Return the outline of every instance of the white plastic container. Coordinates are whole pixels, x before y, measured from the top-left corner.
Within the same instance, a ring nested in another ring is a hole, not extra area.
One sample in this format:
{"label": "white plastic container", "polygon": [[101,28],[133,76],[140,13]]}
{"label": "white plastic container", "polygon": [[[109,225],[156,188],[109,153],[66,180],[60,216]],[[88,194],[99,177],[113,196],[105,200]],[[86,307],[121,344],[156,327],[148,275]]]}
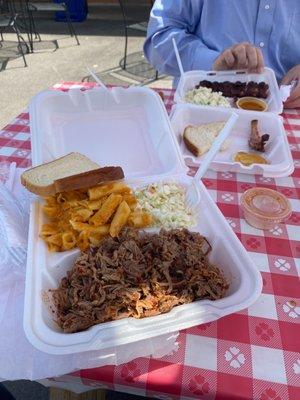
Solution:
{"label": "white plastic container", "polygon": [[[28,249],[24,319],[24,329],[29,340],[39,350],[53,354],[68,354],[111,347],[148,338],[211,321],[248,307],[257,299],[261,292],[262,283],[260,274],[242,245],[209,195],[203,184],[199,183],[198,188],[194,189],[192,199],[197,216],[197,226],[193,228],[208,238],[212,246],[211,261],[220,267],[230,283],[230,288],[225,298],[216,301],[202,300],[176,307],[170,313],[138,320],[130,318],[99,324],[83,332],[68,334],[63,333],[54,322],[51,314],[42,297],[43,293],[49,289],[57,287],[60,280],[72,266],[79,250],[50,254],[38,235],[44,220],[40,201],[32,205],[31,210]],[[162,181],[166,182],[173,181],[185,186],[189,186],[191,179],[187,175],[177,142],[172,132],[163,104],[155,93],[146,88],[132,88],[128,89],[114,89],[121,103],[117,104],[101,89],[75,93],[45,92],[35,98],[30,105],[30,118],[33,135],[33,154],[34,164],[51,159],[50,153],[56,157],[73,150],[82,151],[96,161],[104,160],[111,165],[122,165],[127,173],[129,186],[139,187],[148,183]],[[113,132],[113,140],[105,142],[105,146],[95,149],[98,143],[98,136],[105,125],[106,132]],[[142,162],[144,158],[155,161],[147,167]],[[116,143],[122,143],[123,153],[116,151]],[[144,167],[140,171],[135,156]],[[142,144],[139,148],[134,146],[135,140]],[[102,109],[110,104],[106,114]],[[70,129],[74,129],[75,134],[71,135]],[[49,153],[44,152],[44,148],[48,149]],[[87,137],[91,145],[87,145]],[[128,158],[129,151],[132,158]]]}
{"label": "white plastic container", "polygon": [[[244,83],[252,81],[257,82],[266,82],[269,86],[269,96],[265,100],[268,104],[268,112],[279,114],[283,112],[283,105],[277,81],[273,70],[269,68],[264,68],[263,73],[259,74],[250,74],[245,71],[204,71],[198,70],[185,72],[180,79],[174,97],[175,103],[186,103],[185,96],[188,91],[194,89],[199,82],[203,80],[223,82],[225,81],[234,82],[239,81]],[[208,108],[212,107],[206,106]]]}
{"label": "white plastic container", "polygon": [[[282,177],[291,175],[294,170],[294,164],[282,121],[281,117],[270,113],[239,110],[234,111],[239,117],[229,137],[228,142],[229,146],[227,150],[219,152],[210,166],[211,169],[217,171],[226,171],[262,175],[266,177]],[[226,121],[229,117],[232,109],[216,108],[186,104],[180,104],[173,106],[171,117],[171,121],[174,133],[177,139],[184,158],[187,164],[191,166],[199,166],[205,155],[196,158],[186,147],[183,141],[183,133],[185,128],[189,125],[199,125],[207,123]],[[234,161],[234,155],[239,151],[243,151],[247,152],[251,151],[248,144],[251,130],[251,120],[257,119],[260,132],[269,134],[270,138],[265,147],[265,152],[260,154],[270,162],[270,164],[254,164],[250,166],[245,166],[240,163]]]}

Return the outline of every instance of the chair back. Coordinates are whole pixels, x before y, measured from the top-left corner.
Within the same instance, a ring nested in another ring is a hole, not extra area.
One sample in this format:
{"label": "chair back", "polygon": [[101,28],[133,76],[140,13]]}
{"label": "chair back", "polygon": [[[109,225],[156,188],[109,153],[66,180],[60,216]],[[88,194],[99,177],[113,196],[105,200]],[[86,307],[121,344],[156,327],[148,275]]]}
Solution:
{"label": "chair back", "polygon": [[24,11],[26,3],[27,0],[0,0],[0,4],[1,2],[3,3],[7,13],[9,13],[12,15],[16,14],[20,14]]}
{"label": "chair back", "polygon": [[148,21],[149,19],[150,12],[153,5],[153,0],[136,1],[132,0],[119,0],[120,7],[123,15],[124,23],[126,24],[138,22]]}
{"label": "chair back", "polygon": [[0,0],[0,14],[9,14],[11,10],[10,1],[8,0]]}

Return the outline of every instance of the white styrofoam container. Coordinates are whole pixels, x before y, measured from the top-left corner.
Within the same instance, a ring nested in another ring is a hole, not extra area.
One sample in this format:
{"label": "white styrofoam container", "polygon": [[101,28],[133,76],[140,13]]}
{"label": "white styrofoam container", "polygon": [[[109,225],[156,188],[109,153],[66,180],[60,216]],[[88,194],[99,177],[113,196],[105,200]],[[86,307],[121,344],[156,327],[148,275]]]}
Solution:
{"label": "white styrofoam container", "polygon": [[[39,237],[41,226],[45,222],[41,200],[31,205],[26,281],[24,319],[24,329],[29,340],[39,350],[53,354],[69,354],[92,350],[98,350],[144,339],[211,321],[248,307],[257,299],[261,292],[262,282],[260,274],[242,245],[209,195],[201,181],[198,187],[194,189],[193,196],[194,209],[197,214],[197,225],[192,229],[206,236],[212,245],[211,261],[219,266],[231,284],[226,298],[215,301],[203,300],[176,307],[169,313],[139,320],[128,318],[96,325],[86,331],[70,334],[63,333],[56,325],[43,296],[48,289],[57,287],[61,279],[72,266],[79,253],[78,249],[62,253],[49,253],[45,244]],[[140,187],[148,183],[163,181],[174,181],[187,187],[191,182],[191,178],[186,175],[183,160],[162,103],[157,95],[149,89],[141,88],[115,89],[119,104],[115,103],[105,92],[100,90],[74,93],[45,92],[35,98],[30,105],[30,118],[33,135],[33,159],[35,164],[46,161],[73,150],[82,152],[101,163],[105,162],[111,165],[122,165],[128,174],[128,184],[134,187]],[[113,132],[112,140],[101,147],[101,131],[105,126],[107,132]],[[147,156],[150,164],[148,170],[142,158]],[[117,143],[121,143],[123,152],[116,151]],[[159,163],[159,168],[151,162],[152,158]],[[137,138],[137,132],[147,137]],[[143,145],[135,148],[135,141]],[[134,156],[140,160],[140,164],[136,163]],[[128,158],[129,151],[132,158]]]}
{"label": "white styrofoam container", "polygon": [[[260,273],[254,265],[246,251],[213,201],[202,183],[199,183],[199,192],[195,192],[195,204],[198,198],[199,216],[197,226],[192,230],[199,232],[207,237],[212,246],[211,261],[220,267],[230,283],[230,288],[226,297],[218,301],[202,300],[176,307],[167,314],[141,319],[128,318],[96,325],[86,331],[72,334],[65,334],[56,326],[46,304],[42,299],[42,294],[45,289],[56,288],[61,279],[72,266],[78,254],[77,250],[60,254],[50,254],[42,240],[38,236],[43,220],[41,202],[33,205],[30,224],[25,304],[24,323],[25,332],[31,343],[41,351],[54,354],[68,354],[91,350],[98,350],[148,338],[212,321],[248,307],[257,299],[261,292],[262,284]],[[188,185],[192,178],[185,175],[169,178],[183,185]],[[134,182],[133,186],[138,186],[138,182]],[[139,182],[144,185],[146,180]]]}
{"label": "white styrofoam container", "polygon": [[[210,165],[210,169],[217,171],[226,171],[253,174],[259,174],[265,177],[282,177],[291,175],[294,170],[294,164],[281,117],[268,113],[256,112],[252,112],[241,110],[235,110],[238,119],[233,128],[228,139],[229,146],[227,150],[218,153],[214,160]],[[171,115],[171,121],[174,133],[179,143],[182,154],[187,164],[191,166],[199,166],[205,157],[205,153],[202,157],[195,157],[186,147],[183,140],[183,133],[185,128],[189,125],[199,125],[207,123],[224,121],[228,119],[231,113],[230,109],[218,108],[208,108],[204,106],[200,106],[188,104],[178,104],[173,107]],[[246,166],[234,161],[234,155],[239,151],[249,152],[249,147],[248,142],[251,130],[251,120],[258,119],[259,131],[270,134],[270,139],[266,144],[265,151],[262,155],[271,163],[267,165],[263,164],[254,164],[250,166]]]}
{"label": "white styrofoam container", "polygon": [[[244,83],[252,81],[257,82],[266,82],[269,86],[269,95],[266,101],[268,104],[268,112],[279,114],[283,112],[283,105],[277,81],[273,70],[269,68],[265,68],[261,74],[253,73],[248,73],[245,71],[206,71],[198,70],[185,72],[180,78],[174,97],[175,103],[186,103],[185,98],[187,91],[194,89],[199,82],[203,80],[223,82],[226,81],[234,82],[239,81]],[[204,106],[207,108],[215,108],[217,107]]]}

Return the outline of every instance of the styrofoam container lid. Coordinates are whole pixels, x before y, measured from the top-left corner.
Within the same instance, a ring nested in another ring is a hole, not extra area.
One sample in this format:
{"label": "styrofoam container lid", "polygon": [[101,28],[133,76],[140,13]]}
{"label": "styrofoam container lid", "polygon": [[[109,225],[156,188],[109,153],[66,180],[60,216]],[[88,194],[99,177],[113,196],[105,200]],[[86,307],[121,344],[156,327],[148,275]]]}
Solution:
{"label": "styrofoam container lid", "polygon": [[[239,81],[244,83],[252,81],[257,82],[266,82],[269,86],[269,95],[267,99],[265,99],[268,105],[268,112],[279,114],[281,114],[283,110],[283,104],[282,99],[276,78],[274,71],[269,68],[265,68],[261,74],[253,73],[248,73],[245,71],[206,71],[198,70],[185,72],[180,78],[174,97],[175,103],[186,103],[185,98],[187,91],[194,89],[199,82],[203,80],[223,82],[225,81],[234,82]],[[218,107],[211,107],[215,109]]]}
{"label": "styrofoam container lid", "polygon": [[137,87],[124,88],[116,87],[112,89],[114,97],[104,89],[96,87],[90,90],[71,89],[67,92],[51,90],[43,91],[33,98],[29,105],[30,119],[30,127],[32,135],[32,157],[33,165],[38,165],[52,160],[72,152],[80,152],[101,166],[110,165],[121,165],[124,171],[127,178],[171,174],[187,171],[172,131],[169,118],[163,103],[159,95],[149,88]]}
{"label": "styrofoam container lid", "polygon": [[[210,165],[210,169],[217,171],[223,171],[251,174],[258,174],[267,177],[282,177],[291,175],[294,170],[294,164],[281,117],[270,113],[239,110],[234,111],[238,115],[238,119],[233,128],[227,140],[228,148],[224,151],[218,153],[214,160]],[[171,121],[174,133],[178,141],[183,156],[187,164],[191,166],[199,166],[205,157],[205,154],[200,157],[195,157],[186,147],[183,140],[183,133],[185,128],[189,125],[199,125],[209,123],[226,121],[231,115],[232,109],[216,108],[186,104],[178,104],[173,107],[171,114]],[[270,164],[253,164],[250,166],[245,166],[233,160],[235,155],[238,151],[253,152],[249,147],[248,142],[251,130],[251,120],[257,119],[260,132],[271,135],[265,147],[265,152],[260,154],[268,160]]]}

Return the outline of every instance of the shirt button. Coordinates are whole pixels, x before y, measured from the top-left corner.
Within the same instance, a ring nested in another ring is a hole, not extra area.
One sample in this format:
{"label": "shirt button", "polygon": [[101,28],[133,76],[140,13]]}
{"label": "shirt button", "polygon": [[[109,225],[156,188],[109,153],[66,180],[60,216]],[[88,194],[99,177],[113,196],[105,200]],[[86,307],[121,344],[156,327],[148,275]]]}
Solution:
{"label": "shirt button", "polygon": [[266,6],[265,4],[265,8],[267,11],[270,7],[270,5],[268,3]]}
{"label": "shirt button", "polygon": [[265,43],[264,45],[264,42],[260,42],[259,45],[260,47],[264,47]]}

